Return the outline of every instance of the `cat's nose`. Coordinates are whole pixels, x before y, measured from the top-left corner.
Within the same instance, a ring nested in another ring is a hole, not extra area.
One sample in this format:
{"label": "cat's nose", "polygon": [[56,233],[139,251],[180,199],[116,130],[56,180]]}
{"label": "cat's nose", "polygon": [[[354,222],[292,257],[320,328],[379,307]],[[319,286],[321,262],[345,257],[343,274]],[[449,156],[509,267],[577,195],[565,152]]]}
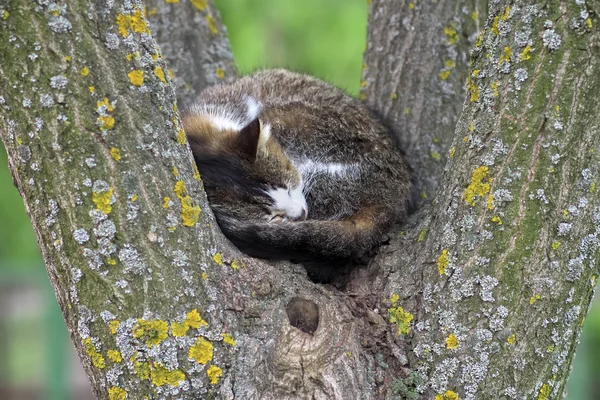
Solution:
{"label": "cat's nose", "polygon": [[306,220],[307,216],[307,210],[304,208],[303,207],[301,214],[299,218],[300,221],[302,221]]}
{"label": "cat's nose", "polygon": [[307,210],[304,208],[302,208],[300,216],[299,216],[293,219],[296,221],[305,221],[307,217]]}

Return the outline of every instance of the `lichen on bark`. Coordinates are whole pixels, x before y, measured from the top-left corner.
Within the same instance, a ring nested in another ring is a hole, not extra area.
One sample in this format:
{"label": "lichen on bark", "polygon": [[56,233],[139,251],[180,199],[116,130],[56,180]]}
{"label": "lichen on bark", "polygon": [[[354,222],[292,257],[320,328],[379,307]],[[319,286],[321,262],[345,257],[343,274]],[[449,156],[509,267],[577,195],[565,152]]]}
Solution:
{"label": "lichen on bark", "polygon": [[[597,280],[600,225],[600,205],[597,197],[599,108],[594,96],[600,86],[598,2],[494,2],[481,36],[475,35],[486,14],[483,2],[372,2],[363,91],[367,103],[381,112],[405,145],[426,198],[435,200],[417,212],[381,246],[368,266],[355,269],[343,286],[313,284],[301,265],[260,261],[243,256],[224,239],[214,221],[180,125],[171,68],[184,89],[184,98],[220,78],[213,66],[229,67],[223,79],[235,74],[223,29],[211,5],[203,1],[147,3],[146,19],[141,2],[61,2],[10,0],[0,11],[0,33],[2,64],[0,68],[0,130],[15,180],[32,220],[65,321],[98,398],[313,398],[538,398],[556,398],[563,392],[577,340]],[[184,16],[201,26],[192,39],[211,51],[191,61],[172,44],[166,63],[149,27],[153,17],[160,43],[185,40]],[[312,334],[297,329],[289,320],[293,304],[309,304],[318,325]]]}

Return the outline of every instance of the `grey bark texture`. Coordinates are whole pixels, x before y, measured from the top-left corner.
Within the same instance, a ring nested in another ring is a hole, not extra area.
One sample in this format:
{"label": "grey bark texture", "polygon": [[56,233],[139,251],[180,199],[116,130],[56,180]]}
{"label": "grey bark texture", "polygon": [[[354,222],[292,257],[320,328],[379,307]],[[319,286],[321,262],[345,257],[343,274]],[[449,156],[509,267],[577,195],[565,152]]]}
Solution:
{"label": "grey bark texture", "polygon": [[[235,73],[215,11],[184,2],[147,6],[163,49],[172,36],[186,40],[181,17],[198,24],[197,46],[207,51],[189,64],[173,41],[168,66],[150,33],[141,3],[59,2],[11,0],[0,5],[0,53],[0,133],[8,153],[10,166],[33,224],[72,339],[98,398],[351,399],[390,399],[561,398],[576,345],[597,279],[600,226],[600,202],[596,193],[600,148],[600,105],[594,99],[600,88],[599,2],[493,2],[483,32],[472,39],[474,48],[467,66],[468,41],[486,10],[476,2],[405,3],[400,1],[372,1],[363,97],[388,120],[406,147],[426,197],[438,191],[432,205],[423,207],[380,248],[368,267],[356,269],[343,288],[311,283],[300,265],[259,261],[243,256],[223,238],[211,214],[179,122],[174,83],[168,72],[190,85],[181,103],[205,84],[215,82],[213,66],[228,67],[224,79]],[[290,325],[290,314],[296,326],[308,327],[318,318],[318,327],[312,335]],[[211,14],[218,36],[207,26]],[[460,91],[467,80],[466,101]]]}

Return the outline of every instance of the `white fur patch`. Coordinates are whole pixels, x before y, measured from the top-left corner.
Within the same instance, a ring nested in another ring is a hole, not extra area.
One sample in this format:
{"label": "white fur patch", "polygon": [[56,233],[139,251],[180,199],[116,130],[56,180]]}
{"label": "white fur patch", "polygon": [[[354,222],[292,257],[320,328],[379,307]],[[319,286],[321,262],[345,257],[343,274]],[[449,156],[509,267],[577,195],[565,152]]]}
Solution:
{"label": "white fur patch", "polygon": [[299,186],[289,191],[284,188],[271,189],[266,192],[274,200],[274,208],[277,210],[283,211],[288,218],[293,219],[297,219],[301,217],[303,213],[307,214],[307,205],[305,197],[303,193],[303,185],[299,185]]}
{"label": "white fur patch", "polygon": [[320,162],[307,159],[299,162],[296,166],[305,181],[316,174],[324,173],[333,177],[344,178],[354,178],[359,176],[360,171],[359,164],[353,163]]}
{"label": "white fur patch", "polygon": [[231,105],[225,105],[205,104],[199,103],[193,104],[190,108],[193,113],[204,115],[216,129],[221,131],[228,130],[240,130],[258,117],[262,109],[262,105],[259,101],[252,97],[247,97],[246,102],[247,108],[245,112],[240,112],[239,107],[236,109]]}

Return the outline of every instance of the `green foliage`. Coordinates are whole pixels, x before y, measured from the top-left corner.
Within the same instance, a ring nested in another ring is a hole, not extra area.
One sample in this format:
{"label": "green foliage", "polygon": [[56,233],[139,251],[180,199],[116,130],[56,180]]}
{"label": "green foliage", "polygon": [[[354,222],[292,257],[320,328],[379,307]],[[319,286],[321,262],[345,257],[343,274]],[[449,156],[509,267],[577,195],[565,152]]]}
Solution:
{"label": "green foliage", "polygon": [[257,69],[268,67],[284,67],[318,76],[333,83],[354,95],[358,94],[362,65],[362,54],[365,48],[368,5],[365,0],[345,0],[263,1],[216,0],[216,4],[227,27],[236,62],[241,73],[247,73]]}

